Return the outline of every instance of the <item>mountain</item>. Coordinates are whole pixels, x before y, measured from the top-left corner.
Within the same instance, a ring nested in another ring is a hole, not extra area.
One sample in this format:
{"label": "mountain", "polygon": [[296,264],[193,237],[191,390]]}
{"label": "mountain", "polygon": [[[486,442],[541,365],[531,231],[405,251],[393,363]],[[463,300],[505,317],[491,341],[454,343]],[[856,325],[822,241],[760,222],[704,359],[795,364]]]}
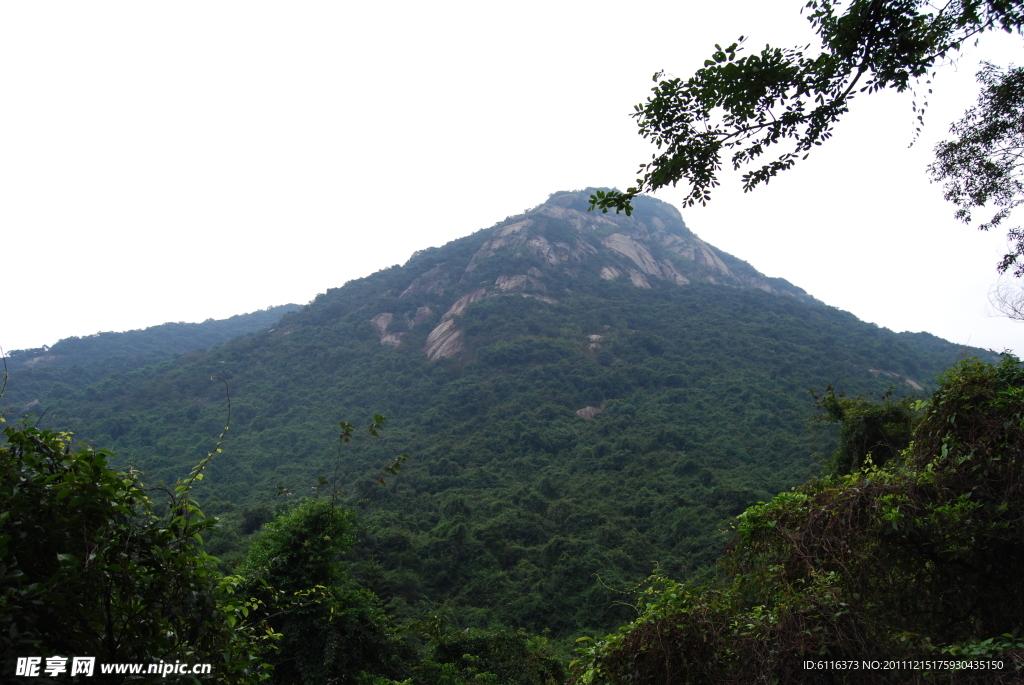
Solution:
{"label": "mountain", "polygon": [[[806,301],[813,300],[802,290],[781,279],[768,279],[746,263],[711,247],[689,231],[675,207],[645,197],[638,218],[587,212],[583,193],[560,193],[527,214],[509,219],[494,227],[463,269],[459,262],[442,262],[416,277],[401,293],[398,299],[422,299],[429,302],[405,317],[407,326],[429,318],[447,293],[461,293],[428,336],[424,350],[430,360],[454,356],[463,350],[462,334],[455,320],[468,305],[490,296],[517,294],[554,305],[572,291],[569,286],[592,288],[594,280],[625,281],[640,289],[701,283],[753,288]],[[395,346],[401,343],[402,332],[390,332],[395,314],[386,311],[373,318],[383,344]]]}
{"label": "mountain", "polygon": [[272,326],[283,314],[299,309],[298,305],[286,304],[218,320],[212,318],[200,323],[170,323],[124,332],[104,332],[82,337],[75,336],[63,339],[53,345],[34,349],[8,351],[8,369],[65,366],[92,363],[114,357],[138,357],[156,352],[179,353],[205,348],[260,329]]}
{"label": "mountain", "polygon": [[298,305],[286,304],[219,320],[209,319],[201,323],[170,323],[124,332],[102,332],[89,336],[64,338],[52,346],[8,351],[5,361],[7,371],[15,379],[5,399],[16,407],[38,401],[38,397],[48,395],[54,396],[102,379],[116,372],[125,372],[151,365],[170,358],[175,354],[203,349],[273,325],[283,314],[299,309]]}
{"label": "mountain", "polygon": [[[215,346],[42,394],[35,412],[48,411],[49,426],[74,428],[79,438],[109,448],[157,481],[180,477],[214,445],[227,411],[221,377],[231,388],[231,431],[200,489],[205,511],[224,517],[223,532],[208,546],[230,564],[256,529],[289,499],[321,495],[318,476],[337,481],[345,502],[359,509],[362,528],[350,558],[351,574],[387,601],[388,610],[405,619],[445,613],[459,624],[550,629],[557,640],[608,631],[631,616],[618,594],[647,576],[655,564],[679,579],[703,572],[722,550],[731,516],[812,476],[834,443],[834,435],[808,423],[815,411],[810,393],[830,385],[851,394],[927,392],[938,373],[964,354],[992,355],[919,334],[894,334],[827,305],[782,279],[767,278],[747,263],[699,240],[670,205],[639,197],[633,216],[588,213],[586,191],[556,193],[536,208],[443,246],[418,252],[407,262],[333,289],[267,328]],[[366,422],[376,412],[390,418],[384,438],[349,450],[338,443],[338,421]],[[412,454],[404,473],[372,487],[398,451]],[[12,397],[22,381],[12,373]]]}

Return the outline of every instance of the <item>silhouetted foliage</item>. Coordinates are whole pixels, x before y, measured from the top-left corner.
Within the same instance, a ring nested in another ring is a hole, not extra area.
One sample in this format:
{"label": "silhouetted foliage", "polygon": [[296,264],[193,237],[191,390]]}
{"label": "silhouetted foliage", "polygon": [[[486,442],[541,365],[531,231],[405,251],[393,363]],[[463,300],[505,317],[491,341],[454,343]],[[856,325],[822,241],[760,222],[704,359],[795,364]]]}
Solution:
{"label": "silhouetted foliage", "polygon": [[[856,0],[842,4],[826,0],[808,0],[803,12],[820,39],[820,50],[812,54],[808,46],[784,49],[767,46],[756,54],[742,55],[743,38],[723,48],[720,44],[701,69],[687,79],[656,74],[652,97],[635,108],[641,135],[655,143],[660,152],[640,168],[641,178],[628,191],[598,191],[591,196],[591,207],[632,213],[633,198],[682,181],[691,187],[683,205],[707,204],[722,167],[724,153],[734,170],[747,169],[742,178],[744,189],[749,191],[795,165],[831,137],[836,124],[847,113],[853,97],[892,88],[901,93],[957,54],[965,43],[992,29],[1020,33],[1024,11],[1015,0],[956,0],[936,5],[924,0]],[[788,144],[792,147],[766,163],[762,159],[774,147]],[[926,102],[913,106],[921,123]],[[955,176],[966,170],[968,180],[976,169],[955,169]]]}
{"label": "silhouetted foliage", "polygon": [[[1024,180],[1022,176],[1021,155],[1024,150],[1024,67],[1003,69],[987,63],[977,76],[982,88],[977,107],[969,109],[963,118],[950,127],[956,139],[940,143],[935,147],[936,162],[928,168],[933,180],[944,182],[945,198],[959,206],[955,216],[966,223],[971,223],[974,211],[995,205],[998,209],[991,218],[977,226],[982,230],[998,227],[1024,199]],[[1004,256],[998,268],[1001,274],[1012,267],[1014,276],[1024,276],[1024,263],[1017,263],[1024,250],[1024,232],[1017,226],[1009,229],[1008,236],[1012,250]]]}

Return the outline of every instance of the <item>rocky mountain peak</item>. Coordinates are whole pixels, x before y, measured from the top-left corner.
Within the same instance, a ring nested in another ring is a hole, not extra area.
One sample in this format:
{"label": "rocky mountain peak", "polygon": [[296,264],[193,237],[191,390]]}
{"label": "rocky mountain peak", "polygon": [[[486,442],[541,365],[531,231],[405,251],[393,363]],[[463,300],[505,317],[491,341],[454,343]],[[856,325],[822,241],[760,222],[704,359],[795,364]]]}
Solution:
{"label": "rocky mountain peak", "polygon": [[[649,197],[637,198],[632,216],[588,212],[589,196],[595,189],[555,193],[544,203],[474,235],[481,242],[468,259],[444,259],[447,248],[435,249],[431,267],[411,276],[399,299],[415,300],[421,311],[446,311],[429,335],[423,350],[430,359],[455,356],[463,347],[457,319],[469,305],[488,297],[512,295],[535,298],[553,305],[577,289],[585,290],[600,280],[620,281],[642,289],[686,287],[701,282],[730,287],[756,288],[782,296],[811,299],[804,291],[780,279],[769,279],[747,263],[714,248],[689,231],[676,207]],[[390,330],[395,315],[384,311],[372,319],[383,345],[396,346],[402,343],[402,333]],[[426,321],[427,316],[403,317],[410,327]],[[413,269],[424,262],[415,256],[405,268]]]}

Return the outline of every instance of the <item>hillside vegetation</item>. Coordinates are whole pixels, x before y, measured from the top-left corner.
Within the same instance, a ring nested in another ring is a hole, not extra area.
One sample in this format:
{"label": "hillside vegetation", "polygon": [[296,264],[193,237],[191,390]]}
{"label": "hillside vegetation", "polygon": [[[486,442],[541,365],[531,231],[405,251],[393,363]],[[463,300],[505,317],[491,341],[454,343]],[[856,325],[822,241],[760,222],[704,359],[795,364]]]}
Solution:
{"label": "hillside vegetation", "polygon": [[168,323],[125,332],[102,332],[89,336],[64,338],[51,346],[6,351],[5,365],[14,380],[7,389],[4,400],[15,408],[38,404],[41,398],[60,398],[77,388],[96,382],[116,373],[125,373],[173,358],[175,354],[204,349],[273,325],[283,314],[298,309],[297,305],[287,304],[219,320],[209,319],[201,323]]}
{"label": "hillside vegetation", "polygon": [[[825,419],[842,422],[841,441],[827,475],[746,510],[735,519],[734,541],[711,581],[679,583],[658,569],[636,604],[641,616],[601,641],[581,638],[583,658],[573,662],[570,683],[706,683],[745,682],[866,683],[913,682],[1014,683],[1024,666],[1021,632],[1024,499],[1021,485],[1024,432],[1024,368],[1009,354],[998,367],[970,360],[947,373],[930,401],[874,403],[828,393],[820,397]],[[15,657],[89,652],[103,663],[130,658],[140,663],[214,662],[216,682],[339,683],[386,685],[555,684],[567,676],[544,639],[506,630],[451,630],[441,613],[399,626],[376,594],[351,578],[337,557],[353,544],[353,510],[338,506],[338,490],[327,490],[285,508],[260,532],[234,577],[216,574],[200,535],[213,525],[191,500],[191,490],[220,451],[216,447],[170,490],[163,516],[135,472],[119,473],[106,467],[107,454],[87,447],[71,448],[68,435],[21,427],[6,427],[0,453],[0,491],[5,507],[0,523],[0,639],[5,648],[5,676],[10,676]],[[341,424],[341,444],[352,444],[355,428]],[[385,470],[389,478],[399,477],[405,455]],[[380,437],[384,418],[376,416],[367,435]],[[96,682],[120,682],[102,670]],[[139,679],[157,683],[166,673]]]}
{"label": "hillside vegetation", "polygon": [[[719,574],[712,583],[680,583],[658,572],[639,600],[640,617],[584,651],[587,657],[577,662],[574,683],[666,682],[671,683],[772,682],[831,683],[944,682],[1019,683],[1024,663],[1022,628],[1024,557],[1024,373],[1018,360],[1008,355],[998,367],[968,361],[949,371],[930,401],[919,403],[915,429],[907,448],[881,466],[873,464],[871,449],[861,453],[864,468],[816,479],[747,510],[735,519],[735,542],[719,563]],[[853,439],[864,411],[843,418]],[[871,663],[917,663],[913,666],[870,668]],[[859,451],[856,439],[844,443],[844,450]],[[909,419],[913,410],[906,404],[900,408]]]}
{"label": "hillside vegetation", "polygon": [[[264,330],[152,365],[55,383],[32,409],[53,430],[73,427],[79,437],[113,449],[121,463],[143,470],[149,482],[174,482],[202,457],[223,425],[223,389],[210,376],[225,378],[231,388],[233,416],[229,437],[194,492],[206,512],[223,520],[205,547],[229,570],[242,561],[262,527],[329,480],[341,490],[338,502],[359,512],[352,545],[343,553],[352,581],[381,599],[383,611],[395,621],[428,622],[439,616],[457,628],[546,631],[562,649],[579,635],[606,633],[634,616],[620,595],[658,568],[673,578],[706,578],[726,543],[730,521],[750,506],[808,480],[835,446],[835,431],[811,424],[814,392],[832,385],[852,395],[923,394],[960,355],[977,353],[924,334],[895,334],[821,303],[793,284],[763,276],[750,265],[699,240],[669,205],[642,197],[631,217],[587,214],[584,192],[555,194],[542,206],[444,246],[417,253],[409,262],[333,289]],[[390,418],[385,440],[369,442],[337,468],[338,422],[377,414]],[[371,488],[398,451],[413,455],[401,476]],[[41,389],[42,368],[12,372],[10,394],[26,383]]]}

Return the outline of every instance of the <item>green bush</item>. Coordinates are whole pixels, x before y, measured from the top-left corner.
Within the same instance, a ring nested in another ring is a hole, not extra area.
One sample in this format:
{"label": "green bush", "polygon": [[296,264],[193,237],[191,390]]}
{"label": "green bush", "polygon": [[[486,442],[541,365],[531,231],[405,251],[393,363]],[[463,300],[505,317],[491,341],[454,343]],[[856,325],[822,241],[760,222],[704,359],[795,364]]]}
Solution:
{"label": "green bush", "polygon": [[328,499],[305,500],[266,525],[251,547],[241,570],[250,591],[266,603],[262,610],[268,623],[282,635],[278,651],[270,658],[274,668],[274,682],[281,684],[353,683],[367,674],[388,677],[400,676],[404,667],[401,661],[403,649],[373,592],[358,587],[349,580],[338,560],[339,555],[352,545],[353,512],[337,507]]}
{"label": "green bush", "polygon": [[[213,525],[189,499],[189,484],[180,484],[169,492],[168,513],[160,517],[137,471],[120,472],[107,467],[110,452],[72,443],[71,435],[22,426],[4,428],[5,443],[0,449],[0,638],[5,656],[4,674],[13,675],[16,656],[93,655],[98,663],[176,661],[213,664],[212,680],[228,683],[256,682],[270,675],[263,658],[276,636],[259,622],[248,617],[259,601],[235,595],[240,578],[221,576],[215,569],[215,560],[203,551],[201,534]],[[192,476],[202,478],[199,467]]]}

